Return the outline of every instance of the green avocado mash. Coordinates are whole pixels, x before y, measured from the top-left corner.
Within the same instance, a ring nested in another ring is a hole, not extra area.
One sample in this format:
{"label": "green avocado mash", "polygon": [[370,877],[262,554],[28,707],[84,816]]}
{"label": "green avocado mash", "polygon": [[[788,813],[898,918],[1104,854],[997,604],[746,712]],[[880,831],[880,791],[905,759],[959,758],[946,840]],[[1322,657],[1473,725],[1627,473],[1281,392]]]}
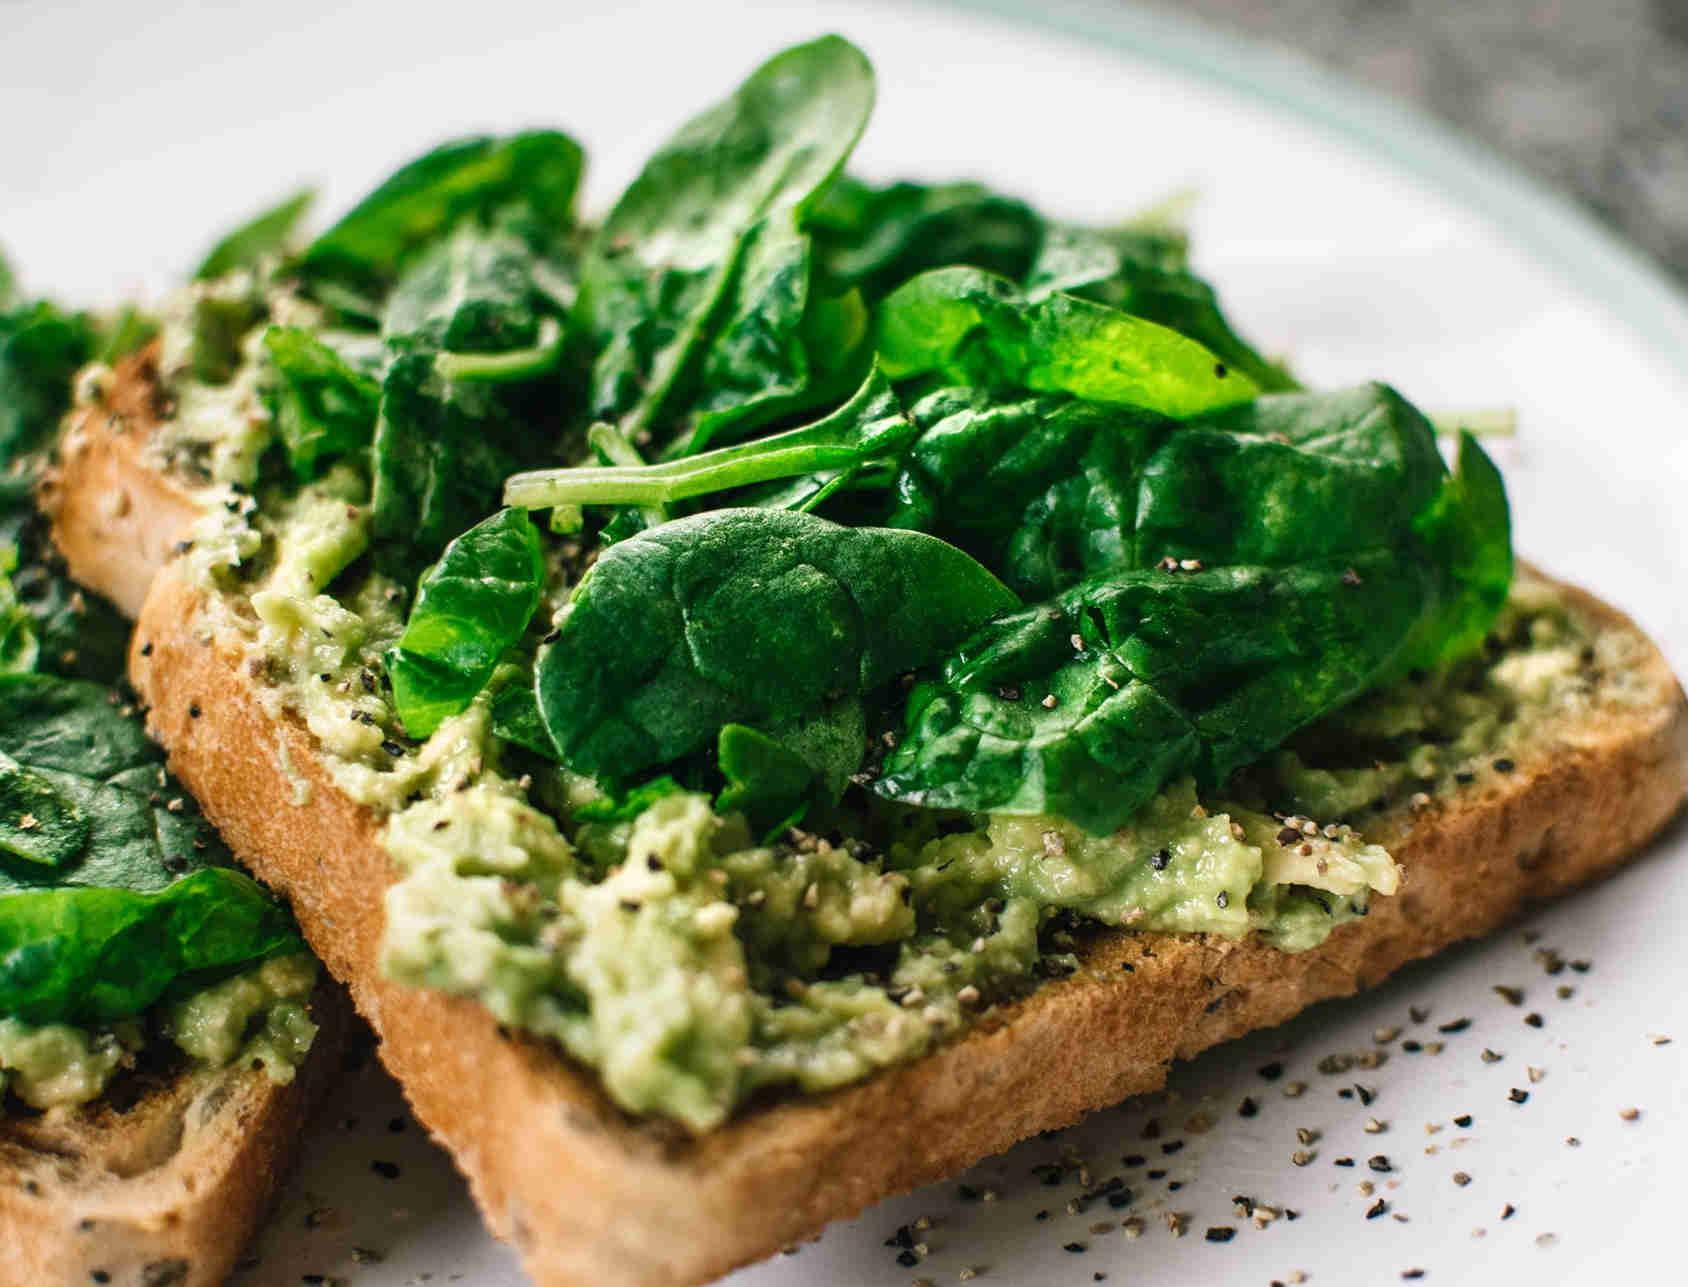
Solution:
{"label": "green avocado mash", "polygon": [[121,1069],[132,1066],[140,1052],[159,1035],[180,1050],[195,1067],[218,1068],[237,1063],[261,1063],[272,1082],[289,1083],[309,1050],[317,1030],[305,1006],[318,977],[316,958],[302,954],[277,958],[159,1007],[153,1014],[90,1029],[62,1023],[32,1025],[15,1018],[0,1018],[0,1096],[8,1091],[37,1110],[78,1105],[98,1098]]}

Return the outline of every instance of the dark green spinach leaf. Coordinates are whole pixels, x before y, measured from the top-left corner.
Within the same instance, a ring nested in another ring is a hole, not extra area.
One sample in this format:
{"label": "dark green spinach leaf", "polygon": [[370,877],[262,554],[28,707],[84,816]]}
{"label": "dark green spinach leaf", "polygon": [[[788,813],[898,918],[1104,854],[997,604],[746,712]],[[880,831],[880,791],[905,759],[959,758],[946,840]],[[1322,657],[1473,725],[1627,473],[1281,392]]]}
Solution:
{"label": "dark green spinach leaf", "polygon": [[530,131],[502,139],[475,137],[444,144],[399,169],[305,250],[299,268],[310,282],[330,281],[363,293],[377,293],[392,282],[407,259],[465,220],[516,227],[533,236],[561,239],[572,225],[575,197],[584,163],[582,150],[571,138],[551,131]]}
{"label": "dark green spinach leaf", "polygon": [[881,367],[894,382],[928,374],[956,384],[1072,394],[1094,402],[1126,404],[1180,418],[1251,400],[1259,391],[1250,379],[1225,367],[1206,347],[1163,326],[1090,301],[1059,293],[1034,302],[1006,279],[971,268],[945,268],[920,275],[897,289],[879,306],[876,348]]}
{"label": "dark green spinach leaf", "polygon": [[72,376],[95,352],[96,336],[92,322],[82,314],[65,314],[48,302],[38,302],[0,314],[0,463],[43,447],[55,434],[60,419],[71,404]]}
{"label": "dark green spinach leaf", "polygon": [[[0,848],[0,1011],[33,1022],[106,1022],[138,1014],[174,985],[303,947],[288,915],[249,878],[222,865],[228,858],[215,834],[164,772],[162,756],[146,737],[138,719],[120,714],[113,691],[99,685],[38,675],[0,677],[0,754],[56,794],[68,818],[79,813],[87,828],[86,841],[72,852],[70,833],[55,847],[55,864],[18,860],[9,841],[37,830],[22,826],[22,814],[8,814],[8,843]],[[20,806],[20,799],[6,791],[5,808]]]}
{"label": "dark green spinach leaf", "polygon": [[920,533],[843,528],[808,515],[771,510],[720,510],[671,522],[620,542],[604,553],[577,588],[553,644],[541,651],[534,678],[540,711],[565,764],[617,783],[711,745],[727,723],[773,728],[815,715],[840,698],[865,694],[942,655],[973,627],[1017,601],[988,571],[954,548]]}
{"label": "dark green spinach leaf", "polygon": [[463,711],[483,688],[503,654],[523,636],[539,601],[546,571],[538,533],[525,511],[505,508],[449,542],[439,561],[423,575],[413,608],[397,646],[385,657],[396,709],[407,734],[417,738],[429,736],[444,719]]}
{"label": "dark green spinach leaf", "polygon": [[[579,311],[585,337],[594,352],[590,414],[617,422],[630,433],[680,419],[676,405],[699,367],[713,363],[712,378],[727,380],[708,411],[723,417],[734,403],[730,388],[751,382],[739,395],[787,407],[813,359],[797,344],[810,291],[806,246],[792,229],[850,152],[866,123],[875,96],[871,68],[859,49],[832,36],[783,51],[754,72],[731,97],[688,123],[649,161],[601,226],[584,263]],[[776,361],[766,373],[757,367],[767,357]]]}
{"label": "dark green spinach leaf", "polygon": [[271,325],[264,335],[264,348],[274,379],[267,382],[264,392],[295,477],[303,481],[314,477],[328,460],[368,446],[373,439],[381,396],[381,383],[343,359],[337,351],[305,330]]}
{"label": "dark green spinach leaf", "polygon": [[227,234],[210,250],[193,274],[195,280],[215,279],[237,269],[254,267],[263,257],[279,255],[286,250],[301,219],[314,201],[315,191],[307,186],[256,215]]}

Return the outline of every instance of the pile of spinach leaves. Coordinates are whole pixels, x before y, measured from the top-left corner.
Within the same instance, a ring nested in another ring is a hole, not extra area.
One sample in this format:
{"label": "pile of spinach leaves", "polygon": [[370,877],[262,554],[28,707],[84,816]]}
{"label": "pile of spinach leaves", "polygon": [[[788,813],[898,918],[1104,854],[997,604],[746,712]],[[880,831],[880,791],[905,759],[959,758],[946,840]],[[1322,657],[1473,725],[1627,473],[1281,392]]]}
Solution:
{"label": "pile of spinach leaves", "polygon": [[93,357],[115,357],[145,338],[147,330],[131,313],[115,322],[66,314],[40,301],[0,314],[0,466],[9,485],[0,497],[0,1015],[31,1022],[106,1023],[138,1015],[158,1000],[205,984],[272,955],[304,950],[290,914],[250,878],[233,869],[227,852],[186,793],[174,781],[119,687],[130,630],[113,605],[70,582],[50,549],[44,521],[29,502],[41,463],[32,453],[49,445],[70,399],[71,375]]}
{"label": "pile of spinach leaves", "polygon": [[[580,153],[558,135],[451,144],[404,168],[299,258],[299,276],[336,319],[322,334],[270,334],[277,417],[294,472],[304,478],[339,454],[370,454],[379,561],[420,584],[406,630],[388,664],[405,729],[424,736],[492,682],[495,727],[512,741],[639,798],[665,781],[707,787],[762,826],[831,809],[852,780],[889,800],[954,809],[1063,815],[1095,831],[1116,826],[1178,775],[1213,785],[1367,689],[1474,647],[1505,596],[1512,569],[1505,496],[1492,465],[1467,437],[1450,472],[1428,421],[1387,386],[1310,393],[1233,329],[1175,226],[1153,217],[1099,229],[1060,221],[974,183],[869,185],[842,172],[874,106],[872,67],[848,41],[831,36],[781,52],[657,151],[596,229],[581,230],[571,211]],[[597,556],[535,656],[530,622],[545,594],[548,538],[524,512],[548,509],[553,529]],[[342,338],[378,334],[375,362]],[[511,685],[505,660],[534,677]]]}

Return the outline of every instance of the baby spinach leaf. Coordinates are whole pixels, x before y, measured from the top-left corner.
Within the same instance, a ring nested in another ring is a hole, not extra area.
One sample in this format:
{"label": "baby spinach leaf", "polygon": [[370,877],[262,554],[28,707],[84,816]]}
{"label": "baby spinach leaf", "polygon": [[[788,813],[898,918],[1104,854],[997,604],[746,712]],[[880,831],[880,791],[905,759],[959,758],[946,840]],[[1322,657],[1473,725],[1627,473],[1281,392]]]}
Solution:
{"label": "baby spinach leaf", "polygon": [[206,280],[220,277],[236,269],[254,267],[263,257],[281,254],[286,250],[301,219],[314,201],[315,190],[307,186],[256,215],[227,234],[210,250],[193,274],[194,280]]}
{"label": "baby spinach leaf", "polygon": [[303,481],[315,476],[328,459],[368,446],[374,435],[381,390],[380,382],[349,364],[340,354],[307,331],[294,327],[270,326],[262,341],[274,380],[266,383],[265,394],[295,477]]}
{"label": "baby spinach leaf", "polygon": [[[649,161],[606,218],[585,258],[579,312],[587,339],[597,355],[592,370],[591,416],[619,422],[628,432],[662,425],[669,404],[725,328],[731,350],[743,342],[782,355],[788,370],[772,382],[783,389],[794,377],[791,336],[800,327],[806,289],[798,292],[791,229],[849,154],[866,123],[875,96],[871,68],[861,52],[841,38],[830,36],[783,51],[754,72],[731,97],[689,122]],[[718,375],[723,364],[743,375],[743,362],[730,352],[716,358]],[[751,272],[740,272],[754,240],[763,246]]]}
{"label": "baby spinach leaf", "polygon": [[847,404],[818,422],[747,443],[653,465],[578,467],[529,472],[509,478],[504,493],[506,504],[532,509],[563,505],[667,505],[684,499],[827,470],[847,468],[874,459],[893,457],[917,432],[885,378],[874,369]]}
{"label": "baby spinach leaf", "polygon": [[717,740],[716,766],[726,783],[715,800],[717,812],[743,812],[758,834],[782,831],[801,822],[813,806],[829,807],[837,803],[863,758],[866,742],[866,719],[860,699],[845,698],[830,704],[814,716],[787,723],[774,735],[736,722],[722,727]]}
{"label": "baby spinach leaf", "polygon": [[0,502],[0,547],[15,551],[15,561],[0,583],[9,586],[10,608],[0,610],[0,655],[10,655],[10,665],[0,660],[0,670],[27,670],[106,682],[123,673],[130,625],[112,603],[72,582],[49,538],[46,520],[32,506],[27,485],[34,477],[27,471],[17,477],[26,484],[15,497]]}
{"label": "baby spinach leaf", "polygon": [[533,255],[524,243],[509,234],[479,230],[470,224],[461,224],[446,238],[421,252],[401,276],[385,304],[381,327],[390,344],[474,353],[497,353],[531,346],[537,340],[540,316],[530,274]]}
{"label": "baby spinach leaf", "polygon": [[41,776],[0,751],[0,849],[18,859],[48,867],[61,867],[80,854],[87,845],[92,827],[84,810]]}
{"label": "baby spinach leaf", "polygon": [[1027,204],[973,183],[926,185],[904,182],[877,189],[847,175],[834,180],[814,206],[806,225],[815,238],[826,278],[842,285],[859,287],[868,298],[876,300],[916,274],[944,266],[967,265],[1014,280],[1024,279],[1045,236],[1046,222]]}
{"label": "baby spinach leaf", "polygon": [[505,138],[473,137],[444,144],[400,168],[305,250],[299,269],[310,280],[331,280],[364,292],[377,291],[391,282],[409,257],[465,219],[486,223],[519,221],[522,228],[559,238],[572,223],[575,197],[584,163],[582,149],[568,136],[548,131],[529,131]]}
{"label": "baby spinach leaf", "polygon": [[[1376,385],[1342,393],[1277,395],[1213,413],[1148,437],[1112,463],[1121,504],[1106,510],[1098,567],[1039,607],[996,619],[976,633],[909,702],[904,737],[875,788],[889,797],[948,807],[1065,815],[1096,831],[1113,826],[1174,775],[1187,772],[1216,785],[1311,721],[1411,666],[1430,664],[1477,642],[1503,601],[1510,570],[1506,507],[1497,476],[1472,440],[1452,476],[1440,460],[1430,423],[1393,391]],[[949,493],[927,486],[925,522],[940,534],[951,530]],[[985,431],[964,423],[959,435],[981,434],[980,455],[993,445]],[[1011,559],[1022,580],[1036,583],[1035,566]],[[1084,550],[1061,566],[1067,573],[1087,567]],[[1028,522],[1013,537],[1039,534]]]}
{"label": "baby spinach leaf", "polygon": [[789,213],[764,219],[747,234],[745,249],[722,308],[715,335],[702,355],[689,437],[670,454],[693,454],[718,441],[738,439],[769,421],[850,391],[861,377],[869,334],[867,311],[855,291],[826,296],[812,281],[810,239],[798,232],[793,216]]}
{"label": "baby spinach leaf", "polygon": [[631,789],[620,795],[607,794],[578,806],[574,811],[575,818],[581,821],[600,822],[629,822],[660,799],[687,790],[668,775],[664,775]]}
{"label": "baby spinach leaf", "polygon": [[808,515],[754,509],[717,511],[671,522],[620,542],[605,552],[581,582],[559,625],[558,638],[539,655],[534,681],[540,710],[565,764],[616,782],[711,745],[729,722],[765,727],[813,715],[841,697],[864,694],[937,657],[983,620],[1017,602],[985,569],[954,548],[919,533],[840,527]]}
{"label": "baby spinach leaf", "polygon": [[437,376],[434,353],[423,351],[398,355],[385,373],[374,442],[373,527],[379,563],[401,579],[413,578],[457,534],[466,530],[495,506],[505,477],[549,452],[548,437],[533,433],[533,425],[556,421],[554,392],[537,386],[448,381]]}
{"label": "baby spinach leaf", "polygon": [[507,683],[493,694],[490,705],[491,731],[498,737],[555,763],[557,752],[540,715],[531,682]]}
{"label": "baby spinach leaf", "polygon": [[539,601],[545,570],[538,533],[525,511],[505,508],[449,542],[439,561],[423,575],[405,630],[386,658],[396,709],[408,735],[421,738],[433,733],[443,719],[461,712],[483,688],[504,652],[522,637]]}
{"label": "baby spinach leaf", "polygon": [[[0,804],[6,840],[0,847],[0,1011],[33,1022],[106,1022],[140,1013],[180,980],[236,968],[279,952],[303,948],[289,916],[250,879],[225,867],[227,856],[213,832],[163,770],[162,754],[148,741],[137,717],[120,713],[115,693],[101,685],[40,675],[0,676]],[[60,815],[46,863],[40,853],[20,859],[16,843],[45,835],[46,816],[36,811],[37,826],[26,826],[24,815],[37,809],[43,787],[52,792]]]}
{"label": "baby spinach leaf", "polygon": [[4,254],[0,252],[0,311],[11,310],[19,301],[19,291],[15,274]]}
{"label": "baby spinach leaf", "polygon": [[95,331],[88,318],[80,314],[67,314],[45,301],[0,314],[0,463],[45,446],[70,404],[72,376],[95,352]]}
{"label": "baby spinach leaf", "polygon": [[1231,369],[1242,373],[1264,391],[1284,391],[1299,387],[1284,367],[1263,357],[1235,332],[1221,309],[1214,288],[1179,262],[1170,262],[1164,235],[1127,226],[1119,229],[1089,229],[1052,224],[1024,280],[1028,299],[1036,301],[1058,292],[1072,293],[1166,326],[1204,345]]}
{"label": "baby spinach leaf", "polygon": [[1044,605],[995,619],[966,642],[934,681],[911,692],[902,739],[873,786],[880,795],[926,806],[1064,816],[1098,834],[1118,826],[1174,777],[1191,772],[1212,785],[1277,745],[1302,725],[1365,691],[1396,657],[1425,599],[1425,577],[1401,570],[1388,552],[1341,561],[1308,562],[1288,568],[1232,567],[1186,573],[1136,570],[1101,573]]}
{"label": "baby spinach leaf", "polygon": [[984,387],[1070,393],[1091,401],[1132,405],[1174,416],[1188,416],[1247,401],[1259,392],[1250,378],[1229,370],[1208,349],[1168,328],[1077,297],[1058,294],[1033,302],[1009,280],[970,268],[946,268],[922,274],[895,290],[879,307],[876,347],[881,367],[894,382],[932,373],[950,382]]}

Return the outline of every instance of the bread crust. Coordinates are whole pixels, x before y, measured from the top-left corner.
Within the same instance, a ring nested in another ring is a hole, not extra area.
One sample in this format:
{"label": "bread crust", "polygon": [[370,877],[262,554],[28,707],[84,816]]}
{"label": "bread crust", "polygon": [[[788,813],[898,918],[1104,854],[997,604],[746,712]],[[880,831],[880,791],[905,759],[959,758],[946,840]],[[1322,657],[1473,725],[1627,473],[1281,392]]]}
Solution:
{"label": "bread crust", "polygon": [[[1574,589],[1569,602],[1598,629],[1632,635],[1636,676],[1648,699],[1550,722],[1509,772],[1367,827],[1368,837],[1389,846],[1408,876],[1400,895],[1374,900],[1370,916],[1339,927],[1321,947],[1290,956],[1254,940],[1101,932],[1083,946],[1080,971],[990,1013],[960,1040],[843,1091],[755,1104],[724,1127],[699,1138],[619,1112],[584,1070],[542,1043],[504,1032],[477,1002],[391,983],[377,969],[385,890],[397,874],[377,840],[379,819],[334,788],[302,723],[269,716],[243,656],[244,640],[171,565],[146,595],[131,657],[131,678],[150,707],[150,727],[238,856],[292,901],[306,935],[380,1036],[380,1053],[423,1121],[453,1154],[494,1232],[515,1242],[540,1287],[590,1283],[685,1284],[704,1281],[802,1239],[880,1199],[947,1176],[1026,1137],[1163,1084],[1170,1061],[1290,1017],[1313,1002],[1372,986],[1402,965],[1509,922],[1530,902],[1553,897],[1608,872],[1646,843],[1678,810],[1688,789],[1688,704],[1662,656],[1621,613]],[[98,529],[62,545],[75,570],[102,556]],[[66,459],[66,496],[100,473]],[[299,777],[309,782],[309,806],[294,803]]]}
{"label": "bread crust", "polygon": [[0,1115],[0,1245],[4,1245],[4,1280],[21,1284],[111,1283],[116,1287],[216,1287],[226,1281],[289,1168],[302,1127],[340,1066],[351,1011],[342,988],[326,979],[312,996],[311,1010],[320,1032],[291,1084],[277,1085],[260,1069],[240,1067],[118,1080],[107,1094],[87,1106],[32,1115]]}

